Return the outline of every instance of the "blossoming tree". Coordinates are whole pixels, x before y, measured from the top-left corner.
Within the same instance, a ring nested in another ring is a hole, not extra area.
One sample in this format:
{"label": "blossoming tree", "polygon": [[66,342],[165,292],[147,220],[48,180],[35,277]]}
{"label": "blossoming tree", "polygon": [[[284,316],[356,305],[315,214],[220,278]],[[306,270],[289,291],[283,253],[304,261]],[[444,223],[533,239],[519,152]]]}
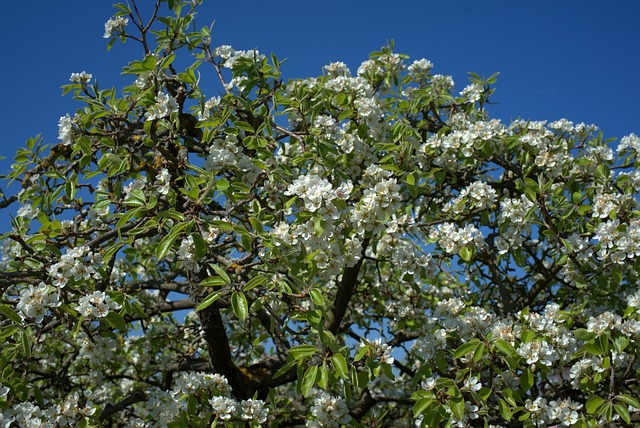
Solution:
{"label": "blossoming tree", "polygon": [[[122,69],[132,83],[120,90],[99,88],[89,73],[74,73],[64,89],[80,103],[78,111],[59,120],[59,142],[48,146],[36,137],[18,151],[0,200],[0,207],[16,215],[1,237],[0,288],[0,427],[71,426],[193,427],[210,426],[401,426],[454,427],[633,426],[639,421],[640,269],[639,137],[623,137],[615,152],[594,126],[560,120],[548,123],[519,120],[507,125],[489,117],[485,108],[496,80],[471,74],[471,83],[458,93],[451,77],[433,73],[429,60],[412,61],[388,47],[372,54],[354,74],[342,63],[327,64],[321,77],[282,81],[277,57],[210,44],[210,29],[194,26],[196,1],[159,0],[146,16],[135,4],[119,4],[104,29],[108,44],[128,40],[141,46],[141,57]],[[177,64],[191,57],[194,63],[181,69]]]}

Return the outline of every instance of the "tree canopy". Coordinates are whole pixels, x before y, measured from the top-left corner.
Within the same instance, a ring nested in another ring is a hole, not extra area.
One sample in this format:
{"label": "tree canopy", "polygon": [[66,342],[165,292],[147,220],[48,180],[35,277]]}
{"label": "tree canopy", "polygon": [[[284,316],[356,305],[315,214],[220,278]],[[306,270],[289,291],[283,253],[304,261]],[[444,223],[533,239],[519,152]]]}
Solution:
{"label": "tree canopy", "polygon": [[640,321],[640,216],[638,199],[640,138],[629,134],[615,146],[594,125],[517,120],[505,125],[487,113],[496,78],[469,74],[469,84],[457,92],[452,77],[436,73],[432,62],[396,53],[391,45],[371,54],[354,73],[340,61],[327,65],[320,77],[283,80],[277,56],[211,44],[211,27],[196,26],[197,1],[159,0],[146,10],[137,2],[115,5],[116,13],[104,26],[108,47],[124,41],[140,45],[140,56],[122,68],[131,83],[123,88],[100,88],[91,73],[73,73],[63,91],[78,100],[78,111],[59,118],[59,141],[49,145],[36,136],[17,152],[0,197],[0,208],[14,216],[0,237],[0,427],[64,426],[131,427],[273,426],[578,427],[633,426],[640,418]]}

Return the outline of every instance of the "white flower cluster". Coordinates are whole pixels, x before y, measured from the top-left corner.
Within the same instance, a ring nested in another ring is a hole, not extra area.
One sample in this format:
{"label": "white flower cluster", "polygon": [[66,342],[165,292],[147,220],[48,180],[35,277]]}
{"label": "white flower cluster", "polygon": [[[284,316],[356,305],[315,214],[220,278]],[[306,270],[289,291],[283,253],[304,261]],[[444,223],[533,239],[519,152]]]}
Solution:
{"label": "white flower cluster", "polygon": [[158,193],[163,195],[167,195],[170,189],[170,185],[171,175],[166,168],[161,168],[156,176],[156,181],[155,179],[154,185],[157,189]]}
{"label": "white flower cluster", "polygon": [[628,306],[636,309],[636,311],[640,310],[640,290],[636,290],[635,292],[629,294],[626,299],[627,303]]}
{"label": "white flower cluster", "polygon": [[25,219],[30,220],[36,217],[38,213],[37,210],[35,210],[30,202],[23,202],[25,203],[21,203],[21,205],[16,214],[17,217],[20,217]]}
{"label": "white flower cluster", "polygon": [[389,171],[384,170],[376,165],[370,165],[364,173],[363,180],[363,185],[367,186],[363,192],[363,196],[351,214],[351,221],[360,235],[368,231],[372,231],[376,233],[384,229],[386,222],[390,220],[394,214],[400,207],[400,187],[395,179]]}
{"label": "white flower cluster", "polygon": [[306,211],[313,212],[317,211],[322,214],[335,220],[339,217],[339,212],[333,202],[336,198],[341,199],[347,199],[351,193],[353,186],[350,181],[342,182],[338,188],[334,189],[331,183],[327,180],[315,174],[309,174],[298,177],[292,184],[290,184],[284,194],[290,196],[295,195],[303,199]]}
{"label": "white flower cluster", "polygon": [[124,28],[129,22],[128,18],[120,16],[109,19],[104,25],[105,31],[103,37],[108,38],[119,35],[124,31]]}
{"label": "white flower cluster", "polygon": [[361,341],[358,346],[361,348],[369,346],[373,348],[372,358],[377,359],[381,363],[389,364],[393,364],[395,360],[391,355],[393,348],[387,344],[382,342],[382,338],[377,338],[371,341]]}
{"label": "white flower cluster", "polygon": [[459,117],[459,123],[454,123],[453,131],[445,135],[440,133],[430,135],[424,144],[422,144],[419,151],[428,155],[432,153],[438,154],[433,162],[438,165],[457,168],[456,164],[459,159],[472,159],[476,149],[482,141],[488,141],[503,136],[508,133],[506,127],[497,120],[470,122],[465,118]]}
{"label": "white flower cluster", "polygon": [[48,269],[48,273],[53,279],[53,285],[62,289],[67,283],[72,278],[77,281],[84,279],[85,280],[93,278],[97,280],[101,279],[98,269],[103,264],[102,257],[99,253],[93,253],[87,245],[68,249],[66,253],[61,256],[59,261],[51,265]]}
{"label": "white flower cluster", "polygon": [[226,378],[219,374],[215,374],[196,372],[181,372],[175,378],[173,390],[178,394],[192,394],[203,388],[213,391],[216,394],[228,396],[231,392],[231,388]]}
{"label": "white flower cluster", "polygon": [[539,397],[534,400],[527,399],[524,406],[526,411],[531,413],[531,420],[539,426],[556,422],[561,424],[561,426],[567,427],[572,426],[577,423],[580,416],[578,412],[584,405],[574,402],[570,398],[566,399],[549,401],[543,397]]}
{"label": "white flower cluster", "polygon": [[340,76],[351,77],[351,72],[347,65],[343,62],[334,62],[330,64],[323,67],[327,71],[328,75],[334,78]]}
{"label": "white flower cluster", "polygon": [[83,71],[79,73],[72,73],[69,80],[73,83],[78,83],[84,85],[88,83],[91,79],[92,78],[92,74],[87,73]]}
{"label": "white flower cluster", "polygon": [[211,406],[214,414],[222,421],[226,421],[230,420],[234,417],[243,421],[254,421],[260,423],[265,423],[268,417],[269,409],[264,406],[264,402],[261,400],[250,399],[239,402],[230,397],[216,396],[209,400]]}
{"label": "white flower cluster", "polygon": [[106,223],[111,218],[110,216],[111,210],[110,205],[105,205],[98,208],[94,205],[88,210],[86,219],[83,223],[83,227],[89,227],[89,225],[100,226]]}
{"label": "white flower cluster", "polygon": [[237,136],[228,133],[224,138],[215,138],[209,149],[209,154],[206,159],[203,168],[208,171],[216,173],[226,167],[232,167],[242,171],[243,182],[252,182],[261,170],[251,162],[251,158],[244,153],[242,145]]}
{"label": "white flower cluster", "polygon": [[266,58],[265,55],[261,54],[257,49],[249,50],[234,50],[231,46],[227,45],[223,45],[214,49],[213,53],[214,57],[218,57],[222,59],[222,65],[226,68],[233,68],[235,62],[239,60],[237,59],[248,58],[252,60],[257,63],[261,61]]}
{"label": "white flower cluster", "polygon": [[308,419],[305,426],[308,428],[338,428],[341,424],[345,424],[349,422],[351,418],[349,414],[347,406],[343,398],[332,396],[325,392],[323,392],[315,398],[313,406],[311,408],[311,413],[312,419]]}
{"label": "white flower cluster", "polygon": [[145,117],[149,120],[161,119],[173,113],[178,111],[179,107],[176,99],[168,94],[162,92],[158,92],[155,98],[156,103],[149,108],[145,114]]}
{"label": "white flower cluster", "polygon": [[360,65],[357,71],[358,76],[364,78],[369,78],[373,80],[377,80],[382,76],[383,70],[381,66],[376,62],[372,60],[364,60]]}
{"label": "white flower cluster", "polygon": [[629,150],[634,156],[638,156],[640,153],[640,137],[639,137],[633,133],[629,135],[622,138],[617,148],[619,154],[621,154]]}
{"label": "white flower cluster", "polygon": [[411,349],[414,354],[421,359],[426,362],[433,358],[438,350],[444,350],[446,347],[446,339],[447,333],[445,329],[440,328],[432,331],[428,331],[414,342]]}
{"label": "white flower cluster", "polygon": [[211,411],[217,419],[224,422],[243,421],[243,422],[266,423],[270,411],[262,400],[249,399],[238,402],[230,396],[231,392],[231,387],[224,376],[216,374],[192,372],[188,373],[182,372],[177,375],[171,391],[155,391],[149,394],[148,400],[142,404],[139,414],[143,418],[133,418],[127,426],[134,426],[148,428],[159,426],[166,426],[175,420],[181,412],[186,410],[187,403],[186,396],[195,396],[200,397],[213,395],[206,403],[210,406],[208,410],[205,405],[204,411]]}
{"label": "white flower cluster", "polygon": [[[11,426],[46,428],[78,426],[78,422],[94,414],[96,409],[90,400],[82,400],[80,395],[76,392],[72,392],[63,400],[43,410],[37,405],[30,403],[20,403],[13,406],[13,408],[6,410],[0,412],[0,427],[7,428]],[[17,425],[11,425],[14,421]]]}
{"label": "white flower cluster", "polygon": [[313,123],[313,128],[319,135],[321,139],[331,142],[340,138],[341,130],[336,121],[333,117],[326,115],[318,115],[315,119]]}
{"label": "white flower cluster", "polygon": [[447,75],[436,74],[432,76],[431,85],[431,90],[435,92],[445,92],[450,90],[454,88],[455,84],[453,78]]}
{"label": "white flower cluster", "polygon": [[[394,76],[398,77],[401,71],[405,69],[405,65],[401,55],[392,52],[388,52],[374,59],[367,60],[361,63],[357,71],[358,75],[373,81],[377,81],[387,72]],[[382,88],[384,93],[385,88]]]}
{"label": "white flower cluster", "polygon": [[631,219],[626,227],[622,227],[618,218],[600,223],[595,229],[593,238],[599,243],[599,250],[597,254],[600,260],[605,260],[609,258],[616,263],[620,264],[624,264],[626,259],[633,259],[640,256],[640,220],[636,219]]}
{"label": "white flower cluster", "polygon": [[21,316],[26,319],[34,319],[36,323],[41,323],[50,308],[54,308],[60,306],[61,302],[58,290],[54,287],[48,285],[41,281],[37,287],[31,284],[27,287],[22,289],[20,293],[20,299],[16,307],[21,312]]}
{"label": "white flower cluster", "polygon": [[464,412],[462,415],[462,418],[458,419],[453,413],[449,407],[446,408],[449,414],[451,422],[451,426],[459,428],[465,428],[469,427],[470,420],[474,420],[479,417],[478,413],[479,407],[469,401],[465,401]]}
{"label": "white flower cluster", "polygon": [[211,117],[211,110],[216,107],[220,104],[221,98],[218,96],[208,99],[204,104],[202,108],[198,110],[197,115],[198,121],[202,121],[206,120]]}
{"label": "white flower cluster", "polygon": [[477,181],[472,183],[461,191],[457,197],[444,207],[444,212],[451,213],[458,215],[472,209],[483,210],[491,208],[495,203],[497,199],[497,193],[490,185],[482,181]]}
{"label": "white flower cluster", "polygon": [[378,259],[389,257],[394,261],[395,269],[392,274],[397,275],[397,279],[401,279],[408,274],[413,277],[417,272],[419,277],[432,276],[436,269],[436,264],[431,254],[426,252],[418,245],[414,242],[409,240],[400,238],[400,233],[404,230],[413,228],[413,218],[407,219],[403,215],[402,219],[392,218],[387,224],[386,232],[379,241],[375,254],[371,248],[371,257]]}
{"label": "white flower cluster", "polygon": [[94,291],[93,293],[83,296],[78,300],[78,304],[76,308],[78,312],[85,317],[93,319],[98,318],[103,318],[110,314],[108,313],[120,309],[120,305],[112,300],[110,296],[103,291]]}
{"label": "white flower cluster", "polygon": [[[500,319],[496,317],[469,316],[469,312],[477,312],[476,307],[466,305],[461,299],[453,298],[439,302],[433,313],[433,318],[425,323],[425,334],[414,342],[411,352],[421,359],[422,364],[435,364],[434,359],[438,351],[456,345],[449,342],[464,343],[474,338],[489,338],[493,343],[500,339],[512,344],[515,350],[534,371],[544,367],[548,371],[544,379],[554,386],[544,386],[547,398],[528,399],[524,409],[531,414],[531,419],[541,424],[556,423],[571,426],[579,419],[582,404],[561,398],[554,399],[554,392],[570,385],[574,390],[583,390],[587,381],[592,385],[595,377],[606,381],[608,369],[602,356],[586,353],[577,361],[579,342],[572,330],[565,326],[566,316],[557,304],[548,304],[542,312],[529,312],[516,314],[516,319]],[[587,331],[598,335],[609,333],[613,336],[621,333],[632,341],[637,341],[640,331],[640,322],[633,319],[625,319],[610,311],[587,317]],[[621,374],[630,366],[633,357],[628,353],[611,350],[611,367]],[[496,387],[517,388],[519,384],[517,372],[501,371],[496,378]],[[472,372],[469,377],[461,381],[459,386],[462,391],[478,391],[482,386],[476,373]],[[436,376],[422,382],[422,388],[426,391],[433,391],[438,385]],[[633,307],[640,306],[640,291],[627,296],[627,303]],[[463,363],[473,357],[473,350],[468,356],[460,358]],[[523,332],[528,332],[526,339]]]}
{"label": "white flower cluster", "polygon": [[134,199],[134,195],[133,191],[136,190],[144,191],[147,184],[147,176],[141,176],[132,181],[122,188],[122,192],[124,193],[124,201],[127,202]]}
{"label": "white flower cluster", "polygon": [[484,87],[479,84],[475,83],[467,86],[460,92],[460,96],[461,95],[466,98],[469,102],[474,103],[480,100],[484,91]]}
{"label": "white flower cluster", "polygon": [[429,73],[433,69],[434,65],[432,62],[423,58],[419,60],[414,60],[412,64],[408,67],[408,71],[414,75],[417,78],[421,77],[421,75]]}
{"label": "white flower cluster", "polygon": [[485,246],[484,238],[481,231],[472,224],[468,224],[463,227],[459,227],[453,223],[445,222],[430,229],[429,238],[437,241],[440,247],[447,253],[453,255],[458,254],[463,247],[467,247],[475,249],[481,249]]}
{"label": "white flower cluster", "polygon": [[182,266],[187,270],[195,272],[200,272],[200,267],[197,262],[195,244],[192,236],[188,236],[187,238],[183,239],[177,252],[178,260],[182,262]]}
{"label": "white flower cluster", "polygon": [[518,199],[503,199],[500,204],[500,213],[498,217],[498,224],[504,228],[494,242],[500,254],[506,254],[509,250],[519,248],[523,243],[525,238],[524,234],[531,228],[527,220],[526,215],[533,206],[533,203],[524,195]]}
{"label": "white flower cluster", "polygon": [[9,239],[5,239],[0,242],[0,270],[8,270],[9,262],[16,259],[20,255],[22,251],[22,247],[18,242]]}
{"label": "white flower cluster", "polygon": [[523,343],[521,345],[517,350],[518,354],[524,358],[525,358],[527,364],[534,364],[538,362],[547,366],[551,366],[559,357],[557,352],[546,341],[542,340],[543,341],[534,341]]}
{"label": "white flower cluster", "polygon": [[59,130],[58,135],[58,139],[61,140],[64,145],[70,145],[74,136],[73,119],[67,114],[64,116],[60,117],[58,125]]}
{"label": "white flower cluster", "polygon": [[113,357],[115,349],[118,347],[118,343],[115,338],[102,336],[98,334],[90,336],[82,330],[76,338],[76,343],[80,346],[79,357],[86,359],[93,363],[99,361],[103,361],[108,360]]}
{"label": "white flower cluster", "polygon": [[338,75],[336,76],[332,76],[325,84],[326,89],[331,90],[337,93],[341,92],[355,94],[356,99],[363,98],[368,98],[373,96],[373,91],[368,81],[362,77],[351,77],[344,75]]}

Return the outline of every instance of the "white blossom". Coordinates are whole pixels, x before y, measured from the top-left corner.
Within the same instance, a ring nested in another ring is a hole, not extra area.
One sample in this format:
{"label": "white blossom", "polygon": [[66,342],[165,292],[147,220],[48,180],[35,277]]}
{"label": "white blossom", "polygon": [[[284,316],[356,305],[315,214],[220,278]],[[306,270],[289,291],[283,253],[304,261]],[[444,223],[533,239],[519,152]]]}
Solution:
{"label": "white blossom", "polygon": [[128,18],[119,16],[109,19],[104,25],[105,30],[103,38],[109,38],[116,35],[120,35],[124,30],[124,28],[129,22]]}

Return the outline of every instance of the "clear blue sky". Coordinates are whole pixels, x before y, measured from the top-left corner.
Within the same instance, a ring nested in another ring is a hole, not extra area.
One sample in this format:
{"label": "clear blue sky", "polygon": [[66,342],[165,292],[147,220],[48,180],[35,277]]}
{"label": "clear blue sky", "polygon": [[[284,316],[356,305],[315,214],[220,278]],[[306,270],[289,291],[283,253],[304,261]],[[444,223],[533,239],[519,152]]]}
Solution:
{"label": "clear blue sky", "polygon": [[[287,1],[223,1],[205,0],[197,21],[203,25],[215,20],[213,44],[230,44],[238,49],[258,48],[263,53],[274,53],[287,60],[284,69],[286,77],[307,77],[320,74],[324,65],[337,60],[346,62],[354,72],[369,53],[394,38],[397,51],[409,54],[414,60],[424,57],[436,64],[435,72],[453,75],[458,91],[466,85],[466,71],[487,75],[500,71],[491,115],[506,122],[517,117],[554,120],[564,117],[575,122],[596,123],[606,136],[619,138],[632,132],[640,134],[640,24],[640,2],[633,0],[599,1],[560,1],[554,0],[522,1],[472,0],[370,1],[326,0],[321,2]],[[103,25],[113,12],[110,0],[14,1],[3,3],[4,21],[0,33],[3,44],[1,75],[3,104],[0,119],[3,131],[0,155],[9,156],[30,137],[41,131],[47,143],[56,142],[58,118],[80,106],[69,97],[62,97],[60,86],[67,83],[70,73],[85,70],[93,74],[104,88],[118,83],[117,76],[122,65],[138,57],[141,49],[132,43],[114,45],[112,52],[107,52]],[[6,171],[10,163],[0,160],[0,170]],[[152,4],[152,0],[139,0],[140,4]]]}

